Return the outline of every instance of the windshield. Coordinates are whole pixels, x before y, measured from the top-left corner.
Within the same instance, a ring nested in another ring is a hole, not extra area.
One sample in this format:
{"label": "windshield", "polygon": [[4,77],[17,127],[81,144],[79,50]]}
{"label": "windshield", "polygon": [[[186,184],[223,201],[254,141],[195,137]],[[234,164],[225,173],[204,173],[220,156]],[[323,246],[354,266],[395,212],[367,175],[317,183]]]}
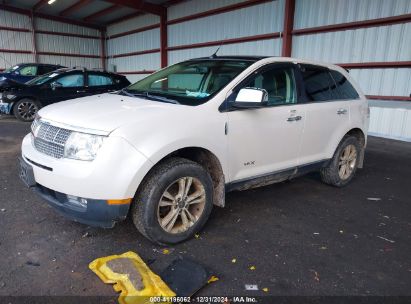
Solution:
{"label": "windshield", "polygon": [[25,83],[30,86],[36,85],[40,85],[53,78],[59,75],[59,73],[58,73],[51,72],[46,74],[35,78]]}
{"label": "windshield", "polygon": [[10,73],[18,69],[20,67],[17,65],[12,67],[11,67],[5,70],[4,69],[4,73]]}
{"label": "windshield", "polygon": [[223,60],[210,59],[206,60],[192,60],[176,64],[149,76],[128,87],[125,92],[140,94],[143,93],[148,97],[158,95],[168,98],[182,104],[195,106],[206,102],[215,94],[219,91],[244,70],[254,62],[242,60]]}

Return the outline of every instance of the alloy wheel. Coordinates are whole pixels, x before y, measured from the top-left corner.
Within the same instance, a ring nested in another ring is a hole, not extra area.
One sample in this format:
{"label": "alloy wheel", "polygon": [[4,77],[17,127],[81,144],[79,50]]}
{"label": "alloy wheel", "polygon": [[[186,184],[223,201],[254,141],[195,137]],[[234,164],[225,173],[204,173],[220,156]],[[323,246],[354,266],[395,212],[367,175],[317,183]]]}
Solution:
{"label": "alloy wheel", "polygon": [[357,151],[355,146],[351,144],[345,147],[340,156],[338,170],[339,168],[339,177],[343,180],[345,180],[349,178],[352,174],[355,168],[357,159]]}
{"label": "alloy wheel", "polygon": [[26,121],[34,119],[38,109],[37,105],[33,102],[23,102],[19,104],[17,109],[20,116],[21,117]]}
{"label": "alloy wheel", "polygon": [[172,183],[164,192],[159,202],[157,215],[159,223],[163,230],[169,233],[175,234],[185,232],[197,222],[203,213],[206,202],[206,196],[204,186],[199,179],[192,177],[182,177]]}

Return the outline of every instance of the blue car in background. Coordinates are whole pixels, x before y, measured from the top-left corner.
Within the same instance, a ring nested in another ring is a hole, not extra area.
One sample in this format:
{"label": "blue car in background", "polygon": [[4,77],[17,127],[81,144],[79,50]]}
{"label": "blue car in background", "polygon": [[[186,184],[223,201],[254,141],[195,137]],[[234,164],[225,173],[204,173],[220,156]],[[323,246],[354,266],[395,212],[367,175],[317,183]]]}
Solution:
{"label": "blue car in background", "polygon": [[23,64],[18,64],[14,66],[3,71],[0,75],[0,92],[13,87],[18,87],[20,83],[25,83],[36,77],[53,71],[64,67],[60,65],[50,64],[21,63]]}

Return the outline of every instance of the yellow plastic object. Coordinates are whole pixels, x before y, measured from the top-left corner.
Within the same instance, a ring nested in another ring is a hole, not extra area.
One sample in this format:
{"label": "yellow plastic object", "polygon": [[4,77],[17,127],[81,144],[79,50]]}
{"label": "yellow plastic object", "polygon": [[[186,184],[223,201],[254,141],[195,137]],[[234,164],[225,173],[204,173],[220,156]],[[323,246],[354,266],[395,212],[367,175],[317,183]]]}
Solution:
{"label": "yellow plastic object", "polygon": [[115,291],[120,292],[119,304],[141,304],[150,303],[150,297],[174,297],[176,295],[163,281],[160,277],[151,271],[138,254],[130,251],[120,255],[115,255],[99,258],[89,264],[89,268],[106,284],[112,284]]}

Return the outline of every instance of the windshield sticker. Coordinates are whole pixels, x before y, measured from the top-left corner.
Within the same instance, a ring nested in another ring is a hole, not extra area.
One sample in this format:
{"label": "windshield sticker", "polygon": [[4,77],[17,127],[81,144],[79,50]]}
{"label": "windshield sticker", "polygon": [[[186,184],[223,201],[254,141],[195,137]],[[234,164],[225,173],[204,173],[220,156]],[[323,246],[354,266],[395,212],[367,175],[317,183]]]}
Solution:
{"label": "windshield sticker", "polygon": [[190,97],[201,98],[207,97],[211,94],[204,92],[194,92],[186,90],[186,95]]}

